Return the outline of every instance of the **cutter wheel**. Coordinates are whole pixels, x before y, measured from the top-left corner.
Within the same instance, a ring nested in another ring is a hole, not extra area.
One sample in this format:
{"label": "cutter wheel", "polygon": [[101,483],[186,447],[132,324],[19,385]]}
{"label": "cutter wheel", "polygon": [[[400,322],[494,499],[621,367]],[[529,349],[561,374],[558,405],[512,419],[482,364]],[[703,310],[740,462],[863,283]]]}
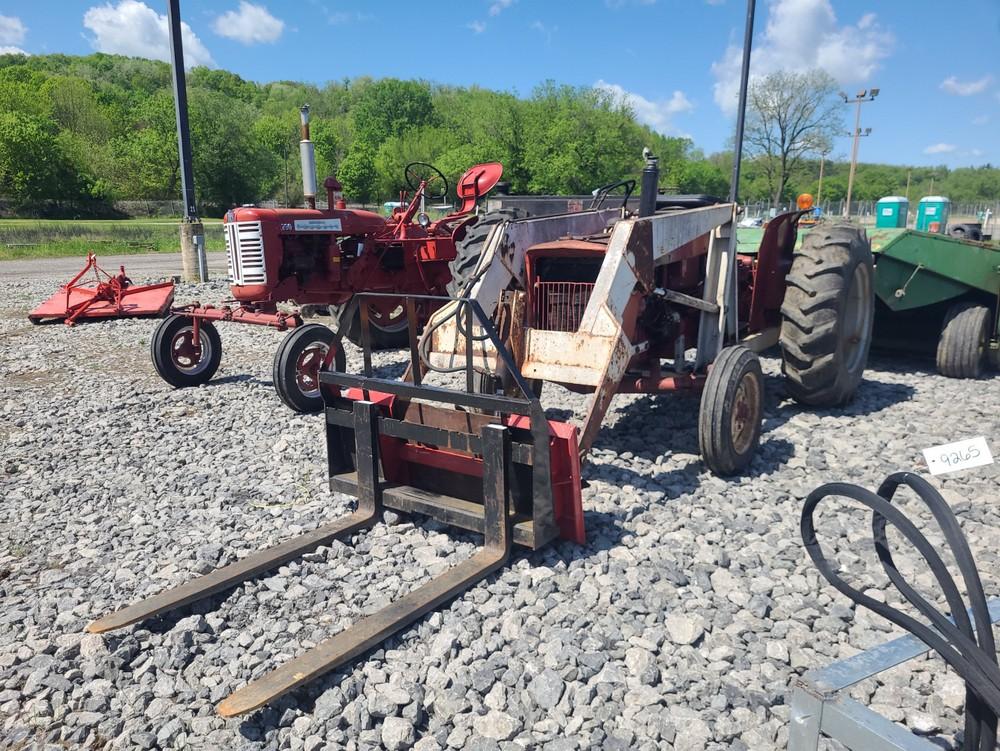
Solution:
{"label": "cutter wheel", "polygon": [[[475,301],[461,300],[467,327],[475,324],[502,354],[520,397],[476,393],[471,349],[464,363],[466,390],[459,391],[421,383],[425,372],[417,348],[417,304],[430,302],[423,296],[406,299],[411,365],[402,381],[373,377],[370,322],[362,307],[363,376],[327,369],[319,373],[320,390],[324,399],[330,488],[357,496],[357,509],[350,515],[118,611],[87,625],[90,633],[110,631],[166,613],[256,577],[338,538],[348,537],[379,522],[384,509],[423,514],[442,523],[484,535],[483,545],[474,555],[396,601],[236,691],[216,707],[226,717],[247,713],[358,657],[440,605],[452,599],[506,564],[513,543],[536,550],[560,537],[583,543],[584,537],[577,428],[547,419],[536,396],[516,369],[490,321]],[[349,306],[368,305],[374,295],[358,294]],[[338,334],[330,348],[340,348],[342,334]]]}

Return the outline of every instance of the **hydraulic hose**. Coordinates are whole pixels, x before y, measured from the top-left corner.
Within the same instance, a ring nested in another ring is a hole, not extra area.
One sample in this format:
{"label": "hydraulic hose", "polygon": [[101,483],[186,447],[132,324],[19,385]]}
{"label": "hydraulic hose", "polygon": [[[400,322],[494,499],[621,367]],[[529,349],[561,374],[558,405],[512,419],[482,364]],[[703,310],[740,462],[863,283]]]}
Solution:
{"label": "hydraulic hose", "polygon": [[[806,499],[801,518],[801,534],[806,550],[822,576],[842,594],[910,632],[938,653],[966,683],[965,724],[963,747],[972,751],[992,751],[996,748],[998,719],[1000,712],[1000,669],[983,586],[970,549],[954,513],[936,489],[920,476],[907,472],[891,474],[875,492],[847,483],[830,483],[817,488]],[[819,503],[829,497],[849,498],[872,509],[872,528],[875,550],[884,571],[906,600],[930,622],[933,628],[896,608],[867,596],[841,579],[817,540],[814,515]],[[887,535],[889,523],[921,554],[945,595],[954,622],[928,602],[904,579],[894,562]],[[908,485],[931,511],[954,557],[969,597],[968,608],[945,564],[932,544],[891,501],[900,485]]]}

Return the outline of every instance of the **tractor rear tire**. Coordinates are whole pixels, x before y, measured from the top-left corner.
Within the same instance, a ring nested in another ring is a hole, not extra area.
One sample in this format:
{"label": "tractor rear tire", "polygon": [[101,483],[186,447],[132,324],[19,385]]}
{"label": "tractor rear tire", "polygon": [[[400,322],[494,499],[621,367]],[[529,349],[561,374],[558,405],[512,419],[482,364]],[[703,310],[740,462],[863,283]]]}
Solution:
{"label": "tractor rear tire", "polygon": [[199,323],[201,351],[196,360],[192,350],[193,320],[188,316],[172,314],[161,321],[155,330],[150,343],[151,356],[156,371],[164,381],[177,388],[196,386],[206,383],[213,377],[221,361],[222,347],[220,335],[211,321],[203,320]]}
{"label": "tractor rear tire", "polygon": [[[335,344],[335,334],[329,327],[319,324],[310,324],[293,329],[281,342],[276,352],[272,372],[275,391],[285,405],[298,413],[315,413],[322,411],[324,403],[320,389],[319,374],[323,369],[329,350]],[[342,348],[338,348],[334,355],[333,367],[342,373],[346,368],[346,358]]]}
{"label": "tractor rear tire", "polygon": [[475,272],[487,240],[494,227],[503,222],[522,218],[527,215],[516,209],[503,209],[482,214],[467,226],[464,238],[456,243],[456,257],[449,265],[453,279],[446,285],[449,296],[459,299],[465,291]]}
{"label": "tractor rear tire", "polygon": [[[370,345],[373,350],[382,350],[401,349],[407,347],[409,342],[408,326],[405,319],[401,327],[387,328],[382,328],[373,323],[370,317]],[[359,308],[350,322],[340,321],[340,325],[345,326],[344,335],[359,348],[363,346],[361,318],[361,312]],[[331,306],[331,314],[337,316],[333,306]],[[339,312],[346,310],[346,305],[339,308]]]}
{"label": "tractor rear tire", "polygon": [[972,303],[957,303],[950,308],[945,318],[938,344],[936,361],[938,370],[942,375],[953,378],[979,378],[985,369],[987,349],[990,338],[990,327],[991,319],[990,310],[985,306]]}
{"label": "tractor rear tire", "polygon": [[874,269],[870,243],[864,230],[846,223],[819,226],[806,236],[801,248],[795,255],[786,280],[786,291],[781,309],[782,321],[779,339],[787,392],[801,404],[819,407],[830,407],[846,404],[852,399],[862,379],[871,343],[874,312]]}
{"label": "tractor rear tire", "polygon": [[710,367],[700,403],[698,429],[700,452],[705,465],[716,475],[727,476],[742,473],[749,465],[758,447],[762,424],[764,387],[762,370],[758,356],[743,345],[725,347]]}

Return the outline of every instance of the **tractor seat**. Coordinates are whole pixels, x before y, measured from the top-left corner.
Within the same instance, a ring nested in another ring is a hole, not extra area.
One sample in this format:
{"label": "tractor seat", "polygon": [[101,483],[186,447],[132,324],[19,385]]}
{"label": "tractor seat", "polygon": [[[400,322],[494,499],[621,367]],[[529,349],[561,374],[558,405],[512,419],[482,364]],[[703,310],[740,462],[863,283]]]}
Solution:
{"label": "tractor seat", "polygon": [[690,194],[674,195],[658,194],[656,201],[656,209],[673,208],[691,209],[714,205],[716,205],[723,202],[719,198],[705,194]]}

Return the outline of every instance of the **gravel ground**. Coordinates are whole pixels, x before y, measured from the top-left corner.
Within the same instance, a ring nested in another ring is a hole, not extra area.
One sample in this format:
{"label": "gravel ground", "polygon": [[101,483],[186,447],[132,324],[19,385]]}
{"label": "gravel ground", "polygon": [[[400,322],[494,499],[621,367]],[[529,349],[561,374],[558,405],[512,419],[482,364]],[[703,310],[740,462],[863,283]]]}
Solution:
{"label": "gravel ground", "polygon": [[[219,749],[444,748],[772,749],[786,746],[789,684],[799,673],[885,641],[895,633],[885,622],[853,607],[818,576],[801,547],[797,524],[803,496],[823,481],[848,480],[873,488],[892,470],[922,468],[920,448],[983,433],[998,451],[1000,377],[973,383],[940,378],[919,364],[875,358],[855,403],[841,413],[804,411],[783,396],[777,360],[768,357],[765,435],[749,476],[728,482],[706,474],[697,458],[696,400],[619,397],[584,471],[588,545],[558,544],[540,552],[515,551],[511,565],[391,640],[368,657],[240,720],[220,720],[212,706],[240,686],[468,556],[478,538],[396,515],[348,545],[338,544],[173,616],[106,635],[82,635],[87,621],[345,513],[351,500],[326,490],[322,419],[293,415],[280,404],[270,385],[271,360],[279,334],[247,326],[222,328],[225,353],[217,379],[204,388],[172,391],[154,374],[146,351],[155,322],[143,320],[32,328],[23,317],[29,307],[52,292],[58,278],[0,279],[0,439],[2,446],[0,528],[0,747]],[[960,723],[961,691],[939,660],[927,658],[860,687],[859,694],[879,710],[950,748]],[[935,480],[960,515],[991,597],[1000,595],[998,468],[994,465]],[[822,517],[841,559],[859,582],[897,601],[866,543],[868,523],[845,505]],[[582,400],[552,387],[543,400],[554,414],[580,416]],[[210,289],[181,288],[177,299],[224,297],[223,283]],[[403,367],[403,353],[383,353],[376,363],[397,374]],[[907,552],[897,557],[927,590],[927,576]]]}

